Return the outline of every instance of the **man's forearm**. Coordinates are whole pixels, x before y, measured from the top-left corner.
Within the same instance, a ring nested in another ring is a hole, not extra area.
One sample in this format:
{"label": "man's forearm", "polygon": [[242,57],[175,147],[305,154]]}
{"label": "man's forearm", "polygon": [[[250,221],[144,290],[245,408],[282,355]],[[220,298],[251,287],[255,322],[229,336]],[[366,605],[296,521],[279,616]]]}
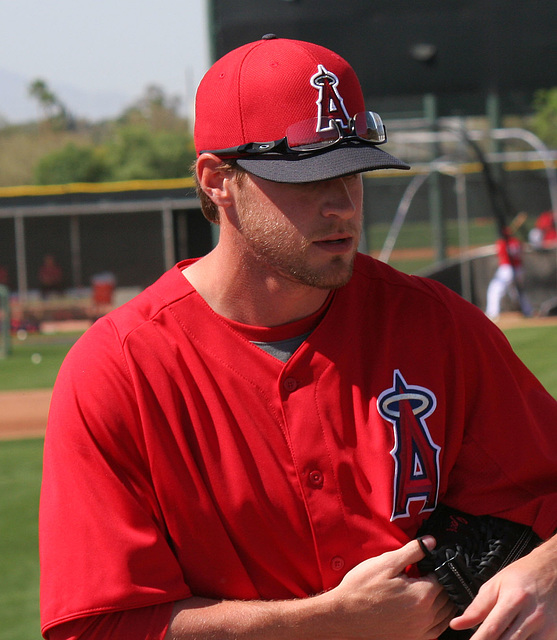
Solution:
{"label": "man's forearm", "polygon": [[193,639],[198,640],[228,640],[246,638],[259,638],[263,640],[300,639],[336,637],[334,627],[323,628],[329,610],[333,619],[331,604],[327,601],[326,594],[309,598],[280,601],[218,601],[196,597],[176,603],[165,640]]}
{"label": "man's forearm", "polygon": [[[228,640],[243,638],[256,638],[276,640],[297,638],[301,639],[335,637],[334,629],[330,628],[330,636],[322,627],[327,615],[327,610],[332,608],[327,601],[326,594],[314,597],[291,600],[258,601],[248,601],[226,600],[221,602],[202,598],[192,598],[176,603],[165,640],[178,640],[195,638],[197,640]],[[320,631],[316,634],[318,627]]]}

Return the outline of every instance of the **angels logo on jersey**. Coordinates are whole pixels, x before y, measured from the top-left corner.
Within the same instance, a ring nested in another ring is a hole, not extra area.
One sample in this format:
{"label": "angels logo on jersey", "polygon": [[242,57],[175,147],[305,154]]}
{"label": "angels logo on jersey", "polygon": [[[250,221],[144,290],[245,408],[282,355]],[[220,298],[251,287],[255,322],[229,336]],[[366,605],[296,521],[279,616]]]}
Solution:
{"label": "angels logo on jersey", "polygon": [[431,391],[422,387],[407,384],[399,370],[394,370],[393,386],[380,394],[377,401],[377,407],[381,416],[392,423],[394,432],[394,446],[390,453],[394,460],[394,488],[392,520],[410,515],[409,506],[411,502],[423,502],[420,512],[433,511],[437,503],[439,484],[439,458],[441,447],[434,443],[425,420],[433,413],[437,405],[436,397]]}
{"label": "angels logo on jersey", "polygon": [[340,95],[337,88],[339,81],[338,77],[334,73],[327,70],[323,65],[319,64],[317,73],[312,76],[310,80],[312,86],[320,92],[316,103],[318,107],[318,127],[317,131],[331,129],[332,124],[325,127],[321,126],[331,120],[336,120],[342,128],[347,129],[350,118],[344,104],[343,98]]}

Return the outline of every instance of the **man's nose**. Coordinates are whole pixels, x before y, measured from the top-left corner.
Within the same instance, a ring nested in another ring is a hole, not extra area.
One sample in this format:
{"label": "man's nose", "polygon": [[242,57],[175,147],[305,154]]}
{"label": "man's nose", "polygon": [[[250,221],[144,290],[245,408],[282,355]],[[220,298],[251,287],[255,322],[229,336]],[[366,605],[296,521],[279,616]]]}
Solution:
{"label": "man's nose", "polygon": [[345,219],[349,219],[357,212],[359,204],[358,199],[361,197],[359,189],[350,188],[349,181],[354,182],[354,178],[341,178],[324,181],[322,196],[322,215],[327,216],[336,216]]}

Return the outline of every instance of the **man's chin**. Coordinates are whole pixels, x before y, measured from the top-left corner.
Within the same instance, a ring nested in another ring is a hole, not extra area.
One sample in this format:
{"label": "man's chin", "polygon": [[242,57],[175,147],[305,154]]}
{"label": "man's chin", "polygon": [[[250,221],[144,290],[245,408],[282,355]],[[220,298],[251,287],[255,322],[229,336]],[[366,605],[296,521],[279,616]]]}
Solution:
{"label": "man's chin", "polygon": [[326,268],[311,270],[295,274],[296,279],[300,282],[311,287],[328,290],[341,288],[349,282],[352,276],[354,263],[354,258],[350,262],[342,261],[337,261]]}

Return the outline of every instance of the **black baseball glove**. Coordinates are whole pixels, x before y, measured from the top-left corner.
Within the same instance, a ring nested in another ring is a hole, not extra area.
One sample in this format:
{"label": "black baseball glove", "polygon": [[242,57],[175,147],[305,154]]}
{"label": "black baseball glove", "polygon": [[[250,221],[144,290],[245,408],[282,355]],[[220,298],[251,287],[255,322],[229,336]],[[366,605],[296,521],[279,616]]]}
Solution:
{"label": "black baseball glove", "polygon": [[[435,537],[437,543],[434,550],[429,551],[418,537],[426,557],[418,563],[418,567],[423,574],[434,572],[440,583],[445,589],[461,614],[472,601],[482,585],[499,571],[517,559],[527,554],[542,542],[530,527],[492,516],[474,516],[440,504],[432,514],[422,525],[418,533],[419,538],[428,534]],[[441,637],[445,639],[470,637],[472,631],[456,632],[449,629]]]}

